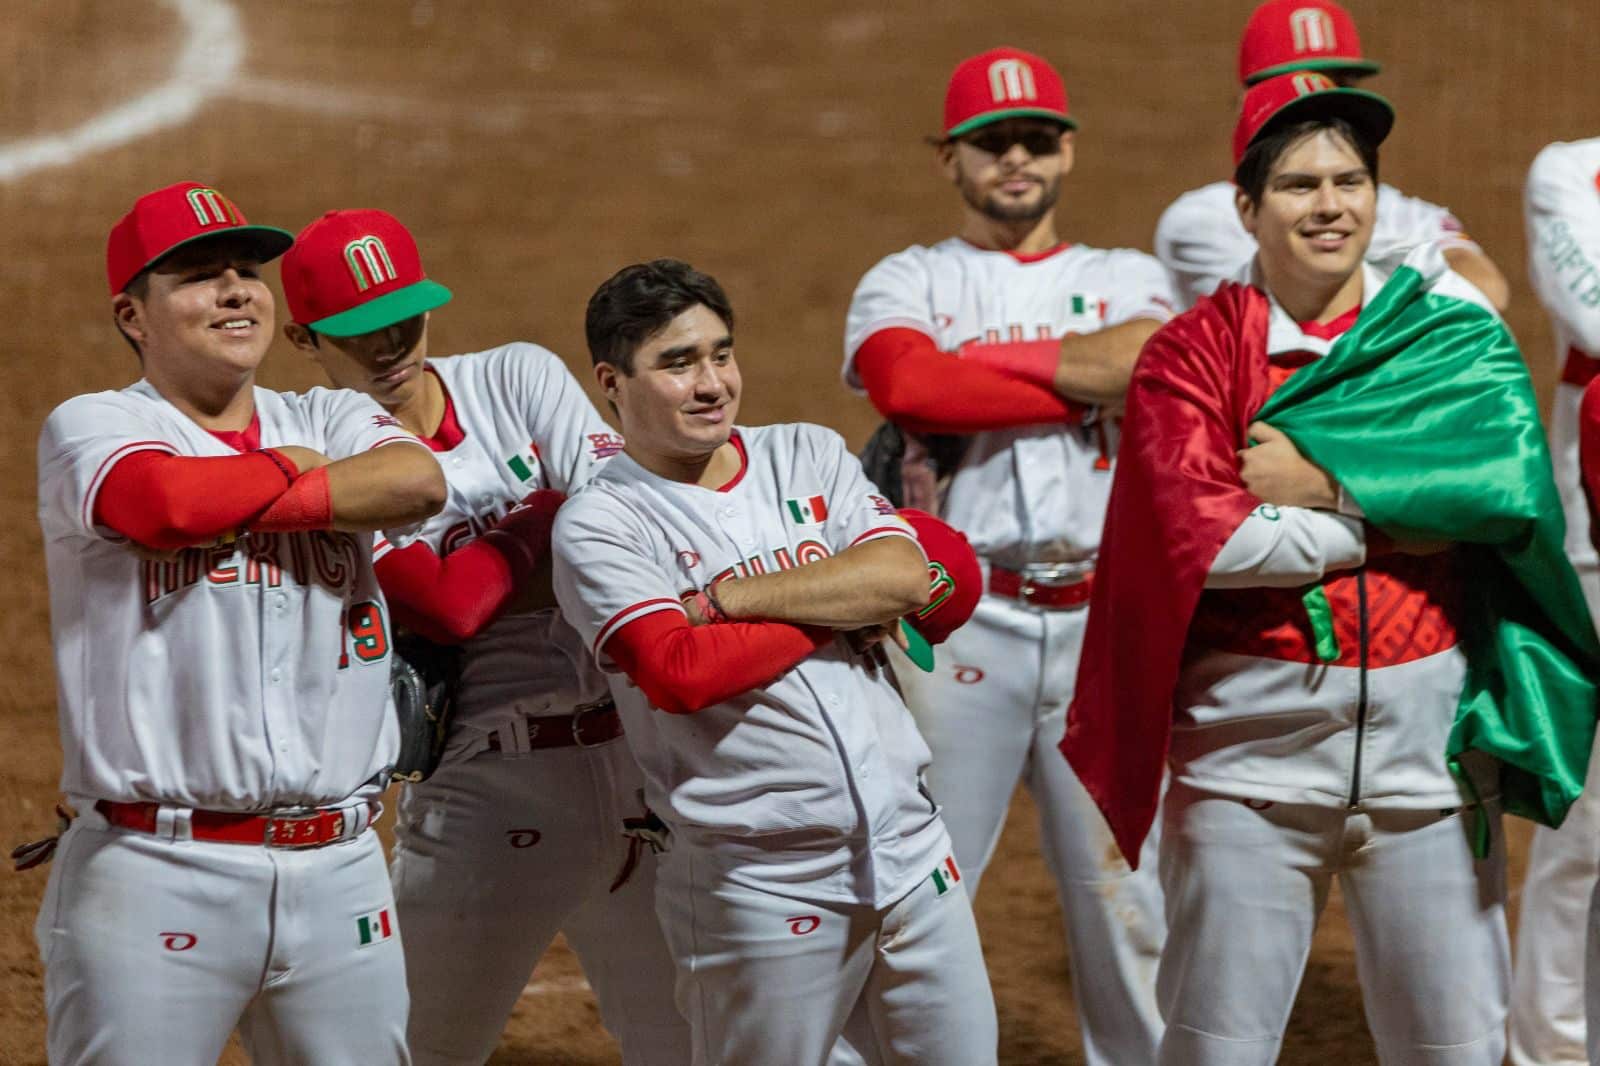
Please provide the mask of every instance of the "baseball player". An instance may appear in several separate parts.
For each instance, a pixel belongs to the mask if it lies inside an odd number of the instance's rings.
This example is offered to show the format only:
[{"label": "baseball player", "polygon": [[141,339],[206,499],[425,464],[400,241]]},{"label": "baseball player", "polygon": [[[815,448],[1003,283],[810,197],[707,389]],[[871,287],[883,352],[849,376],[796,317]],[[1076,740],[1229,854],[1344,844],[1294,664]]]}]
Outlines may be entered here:
[{"label": "baseball player", "polygon": [[[1600,366],[1600,138],[1548,145],[1535,159],[1528,176],[1524,201],[1532,285],[1552,318],[1562,372],[1556,387],[1549,436],[1552,460],[1567,522],[1566,549],[1578,572],[1592,611],[1600,612],[1600,565],[1593,544],[1589,509],[1579,477],[1579,402]],[[1600,869],[1600,781],[1594,781],[1559,832],[1540,827],[1532,840],[1522,894],[1510,1020],[1510,1060],[1515,1066],[1584,1063],[1583,960],[1573,930],[1580,924]]]},{"label": "baseball player", "polygon": [[377,835],[368,831],[398,745],[388,701],[391,622],[371,566],[370,531],[390,528],[394,539],[443,505],[445,484],[435,459],[372,401],[350,392],[275,393],[253,385],[273,332],[274,301],[259,269],[291,245],[288,232],[254,225],[218,190],[187,181],[144,195],[110,232],[107,257],[114,320],[139,357],[143,378],[122,390],[81,395],[58,406],[45,421],[39,444],[39,516],[46,547],[64,762],[62,785],[80,815],[62,837],[35,931],[44,962],[50,1062],[82,1064],[215,1063],[236,1024],[254,1063],[406,1064],[407,991],[391,891]]},{"label": "baseball player", "polygon": [[[1378,72],[1379,64],[1364,57],[1354,19],[1335,0],[1268,0],[1255,9],[1240,39],[1238,73],[1242,89],[1273,75],[1297,71],[1321,71],[1340,85],[1351,86]],[[1215,290],[1222,281],[1234,278],[1255,252],[1254,241],[1238,220],[1232,182],[1218,181],[1181,195],[1159,218],[1154,238],[1156,255],[1172,273],[1184,308]],[[1449,265],[1477,286],[1501,312],[1510,302],[1505,277],[1447,209],[1401,193],[1387,183],[1378,187],[1377,213],[1369,257],[1377,259],[1422,242],[1439,242]]]},{"label": "baseball player", "polygon": [[[1161,264],[1146,254],[1066,243],[1057,232],[1054,207],[1075,155],[1074,130],[1061,77],[1046,60],[1003,47],[962,61],[949,80],[938,163],[963,200],[960,235],[930,247],[914,246],[883,259],[862,278],[853,296],[846,325],[844,379],[892,422],[912,434],[956,434],[962,453],[932,507],[968,535],[985,563],[986,591],[972,621],[953,636],[934,673],[898,670],[905,697],[934,756],[929,785],[941,805],[970,891],[975,891],[1000,835],[1019,778],[1040,807],[1043,853],[1059,891],[1075,973],[1074,992],[1089,1062],[1130,1066],[1152,1062],[1161,1032],[1153,982],[1165,926],[1154,869],[1135,874],[1117,852],[1101,816],[1056,752],[1072,690],[1117,440],[1116,409],[1142,343],[1172,314],[1173,295]],[[906,477],[908,503],[917,479]]]},{"label": "baseball player", "polygon": [[1137,852],[1170,768],[1160,849],[1169,930],[1157,984],[1166,1023],[1159,1062],[1185,1066],[1274,1062],[1319,915],[1337,875],[1351,921],[1366,1012],[1382,1063],[1500,1064],[1509,979],[1501,807],[1558,823],[1581,787],[1593,732],[1600,648],[1560,542],[1555,489],[1531,383],[1513,340],[1481,292],[1450,270],[1433,244],[1380,263],[1365,260],[1377,203],[1378,149],[1394,119],[1383,98],[1303,71],[1266,79],[1246,93],[1234,140],[1238,213],[1259,247],[1246,271],[1151,338],[1134,376],[1077,690],[1063,749],[1130,854]]},{"label": "baseball player", "polygon": [[627,447],[559,511],[554,536],[556,597],[606,670],[646,781],[646,798],[673,833],[657,877],[657,909],[677,967],[677,1002],[692,1027],[695,1066],[821,1066],[853,1013],[871,1024],[855,1050],[893,1064],[995,1064],[997,1020],[963,877],[936,806],[920,782],[929,755],[875,647],[902,614],[930,608],[929,567],[908,524],[868,480],[838,434],[810,424],[735,427],[742,393],[729,301],[713,279],[671,259],[627,267],[600,286],[589,303],[586,328],[597,380],[618,414]]},{"label": "baseball player", "polygon": [[407,548],[379,541],[375,569],[397,620],[410,629],[462,647],[461,680],[440,771],[403,791],[391,870],[398,912],[405,929],[412,1054],[421,1064],[482,1064],[492,1052],[534,966],[559,930],[571,942],[597,995],[603,1021],[621,1043],[625,1064],[679,1066],[688,1060],[688,1029],[672,1002],[672,966],[653,911],[654,860],[623,834],[624,820],[644,817],[640,775],[622,740],[622,721],[583,642],[553,606],[546,564],[555,506],[622,445],[555,353],[519,342],[476,354],[428,358],[428,316],[452,294],[425,276],[415,240],[397,218],[378,210],[331,211],[304,228],[283,263],[284,288],[293,319],[285,334],[339,385],[370,395],[437,454],[449,485],[449,501]]}]

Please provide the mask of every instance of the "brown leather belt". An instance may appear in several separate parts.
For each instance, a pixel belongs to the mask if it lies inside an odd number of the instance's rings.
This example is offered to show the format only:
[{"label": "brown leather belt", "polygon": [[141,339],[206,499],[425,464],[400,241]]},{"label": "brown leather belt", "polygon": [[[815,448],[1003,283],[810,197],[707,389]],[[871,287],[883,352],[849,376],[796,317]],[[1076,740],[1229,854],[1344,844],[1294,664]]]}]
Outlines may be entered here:
[{"label": "brown leather belt", "polygon": [[623,726],[613,701],[608,699],[579,709],[568,715],[546,716],[526,716],[520,720],[526,726],[527,740],[526,749],[503,742],[501,734],[512,725],[488,733],[488,748],[497,752],[575,747],[594,747],[623,737]]},{"label": "brown leather belt", "polygon": [[[293,849],[319,847],[353,836],[367,827],[376,816],[377,805],[369,800],[365,819],[348,807],[312,809],[299,813],[247,814],[194,809],[188,812],[188,837],[200,840]],[[158,823],[162,804],[151,802],[128,803],[100,799],[94,806],[112,826],[153,834],[164,834]]]},{"label": "brown leather belt", "polygon": [[991,565],[987,590],[992,594],[1017,600],[1027,605],[1044,610],[1071,610],[1086,607],[1090,601],[1093,585],[1094,571],[1089,569],[1037,567],[1027,571],[1017,571]]}]

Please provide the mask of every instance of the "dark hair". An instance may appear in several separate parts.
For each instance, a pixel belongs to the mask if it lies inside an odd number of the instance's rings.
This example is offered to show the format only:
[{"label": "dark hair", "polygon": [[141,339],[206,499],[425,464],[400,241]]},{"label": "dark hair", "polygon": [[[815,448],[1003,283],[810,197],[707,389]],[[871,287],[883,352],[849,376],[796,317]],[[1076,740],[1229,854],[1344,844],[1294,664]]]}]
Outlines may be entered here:
[{"label": "dark hair", "polygon": [[1290,123],[1261,135],[1248,147],[1235,170],[1234,181],[1252,204],[1259,205],[1272,167],[1287,150],[1305,138],[1322,130],[1329,130],[1349,144],[1366,167],[1374,183],[1378,181],[1378,140],[1361,126],[1341,117],[1324,116],[1295,123]]},{"label": "dark hair", "polygon": [[586,338],[594,364],[607,363],[631,377],[634,353],[642,344],[686,310],[701,304],[720,317],[731,334],[735,319],[726,294],[715,279],[676,259],[663,258],[625,267],[600,285],[588,302],[585,321]]}]

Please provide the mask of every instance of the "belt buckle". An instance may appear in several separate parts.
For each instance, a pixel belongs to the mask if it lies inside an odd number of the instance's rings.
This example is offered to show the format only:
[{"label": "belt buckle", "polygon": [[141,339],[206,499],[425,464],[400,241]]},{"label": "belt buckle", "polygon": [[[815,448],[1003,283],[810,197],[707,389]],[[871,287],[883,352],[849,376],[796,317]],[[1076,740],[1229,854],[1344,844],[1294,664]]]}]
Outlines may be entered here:
[{"label": "belt buckle", "polygon": [[323,837],[318,832],[323,823],[324,816],[332,812],[313,810],[303,813],[270,814],[266,816],[268,820],[265,846],[277,849],[294,850],[318,847],[338,837]]},{"label": "belt buckle", "polygon": [[[1044,590],[1054,590],[1079,585],[1088,580],[1094,569],[1095,560],[1090,558],[1077,561],[1024,564],[1019,570],[1019,599],[1029,606],[1035,606],[1033,599]],[[1060,608],[1042,605],[1038,609],[1048,610]]]},{"label": "belt buckle", "polygon": [[576,708],[570,717],[570,727],[573,744],[580,748],[594,748],[609,743],[609,739],[591,744],[584,741],[581,735],[581,723],[587,715],[604,712],[613,708],[614,704],[612,700],[606,699]]}]

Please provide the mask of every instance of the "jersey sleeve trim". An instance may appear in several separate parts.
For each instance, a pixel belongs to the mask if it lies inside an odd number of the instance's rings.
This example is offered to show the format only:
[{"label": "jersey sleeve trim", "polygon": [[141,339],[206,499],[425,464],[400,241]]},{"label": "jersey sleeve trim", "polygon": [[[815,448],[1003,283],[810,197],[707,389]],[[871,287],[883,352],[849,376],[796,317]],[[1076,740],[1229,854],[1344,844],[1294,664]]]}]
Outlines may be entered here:
[{"label": "jersey sleeve trim", "polygon": [[902,536],[921,546],[913,532],[906,529],[892,526],[870,528],[857,536],[849,543],[852,547],[865,542],[891,536]]},{"label": "jersey sleeve trim", "polygon": [[152,450],[171,455],[178,455],[176,449],[165,441],[145,440],[124,444],[106,458],[96,470],[85,493],[80,516],[84,529],[92,531],[96,528],[94,520],[95,504],[106,478],[117,462],[134,452]]},{"label": "jersey sleeve trim", "polygon": [[617,613],[601,626],[590,649],[598,660],[605,644],[620,627],[646,615],[665,610],[675,610],[685,613],[681,601],[667,597],[657,597],[634,604]]}]

